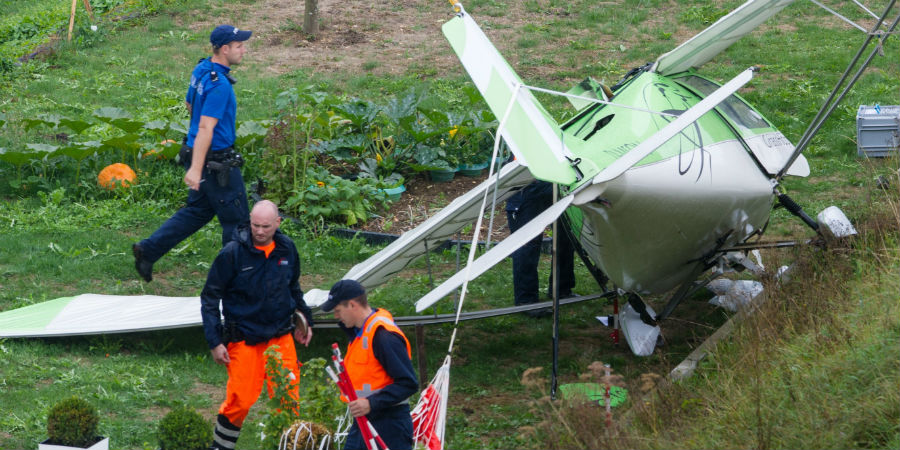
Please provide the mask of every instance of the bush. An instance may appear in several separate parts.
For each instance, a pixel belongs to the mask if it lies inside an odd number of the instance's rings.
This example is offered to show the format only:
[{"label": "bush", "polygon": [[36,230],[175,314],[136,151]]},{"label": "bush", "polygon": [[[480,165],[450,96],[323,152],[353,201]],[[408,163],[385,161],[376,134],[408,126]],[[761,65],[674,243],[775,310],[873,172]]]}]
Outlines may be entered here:
[{"label": "bush", "polygon": [[213,440],[212,426],[198,413],[193,409],[185,405],[181,405],[176,407],[163,417],[158,426],[157,433],[159,443],[161,450],[202,450],[207,448]]},{"label": "bush", "polygon": [[58,403],[52,407],[48,414],[47,429],[50,442],[60,445],[76,447],[87,447],[95,442],[98,435],[98,429],[99,417],[94,407],[86,401],[78,397],[73,396]]}]

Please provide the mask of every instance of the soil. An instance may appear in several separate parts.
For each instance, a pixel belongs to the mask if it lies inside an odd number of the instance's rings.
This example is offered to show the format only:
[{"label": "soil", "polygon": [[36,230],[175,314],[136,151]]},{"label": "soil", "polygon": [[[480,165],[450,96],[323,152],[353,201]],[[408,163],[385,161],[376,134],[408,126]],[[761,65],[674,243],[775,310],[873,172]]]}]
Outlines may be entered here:
[{"label": "soil", "polygon": [[[452,180],[445,182],[435,182],[428,179],[427,175],[421,174],[412,178],[405,183],[406,189],[399,200],[392,203],[387,211],[381,212],[379,217],[372,218],[365,223],[357,225],[353,229],[383,233],[400,234],[410,230],[439,211],[456,198],[474,188],[488,177],[485,169],[479,177],[470,177],[456,174]],[[508,236],[507,221],[503,202],[499,202],[494,212],[491,241],[500,240]],[[490,223],[490,211],[489,206],[483,218],[480,240],[487,239],[487,229]],[[470,231],[459,238],[465,240],[470,240],[472,236]],[[488,203],[492,202],[489,196]]]}]

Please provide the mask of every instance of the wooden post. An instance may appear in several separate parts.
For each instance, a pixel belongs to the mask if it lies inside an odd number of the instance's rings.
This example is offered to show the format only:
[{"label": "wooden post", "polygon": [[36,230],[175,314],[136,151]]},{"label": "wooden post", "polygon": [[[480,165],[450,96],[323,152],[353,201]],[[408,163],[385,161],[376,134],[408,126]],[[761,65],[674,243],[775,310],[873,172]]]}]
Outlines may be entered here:
[{"label": "wooden post", "polygon": [[74,21],[76,12],[77,0],[72,0],[70,18],[69,24],[68,31],[67,41],[71,41],[72,34],[74,25]]},{"label": "wooden post", "polygon": [[[69,25],[68,30],[67,41],[71,41],[74,25],[75,16],[76,14],[77,0],[72,0],[70,16]],[[94,17],[90,3],[90,0],[83,0],[83,3],[92,21],[94,21]]]},{"label": "wooden post", "polygon": [[425,388],[427,381],[427,368],[425,350],[425,343],[424,326],[421,324],[416,324],[416,341],[419,378],[420,390]]},{"label": "wooden post", "polygon": [[316,37],[319,31],[318,10],[318,0],[305,0],[303,27],[303,31],[310,36]]}]

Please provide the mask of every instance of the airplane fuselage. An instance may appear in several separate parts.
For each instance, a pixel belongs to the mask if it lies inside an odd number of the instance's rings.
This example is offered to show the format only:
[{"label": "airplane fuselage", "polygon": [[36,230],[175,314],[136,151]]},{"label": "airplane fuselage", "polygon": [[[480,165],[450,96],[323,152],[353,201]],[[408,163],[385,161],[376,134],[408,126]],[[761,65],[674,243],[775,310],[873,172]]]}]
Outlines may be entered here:
[{"label": "airplane fuselage", "polygon": [[[738,98],[734,97],[687,128],[621,176],[606,183],[603,192],[595,201],[570,208],[568,215],[578,238],[588,254],[619,288],[642,294],[661,293],[697,276],[717,249],[740,243],[764,227],[773,204],[773,184],[747,140],[765,141],[781,146],[787,141],[764,118]],[[655,115],[646,112],[605,106],[589,108],[564,126],[567,132],[586,137],[587,148],[598,161],[618,157],[667,124],[672,118],[701,100],[703,93],[689,89],[672,78],[645,72],[615,92],[614,102],[648,110],[669,112],[674,116]],[[689,77],[680,80],[689,86],[698,82]],[[596,124],[604,119],[607,123],[600,128]],[[766,136],[782,138],[762,139]]]}]

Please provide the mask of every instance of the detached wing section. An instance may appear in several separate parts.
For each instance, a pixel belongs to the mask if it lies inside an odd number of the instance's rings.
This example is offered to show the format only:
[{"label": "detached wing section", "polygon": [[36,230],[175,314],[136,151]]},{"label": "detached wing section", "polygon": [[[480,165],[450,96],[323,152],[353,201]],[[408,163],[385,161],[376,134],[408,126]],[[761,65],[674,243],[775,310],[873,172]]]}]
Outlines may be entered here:
[{"label": "detached wing section", "polygon": [[[358,280],[367,290],[380,285],[428,251],[436,248],[464,227],[473,224],[479,213],[485,191],[491,199],[496,184],[497,190],[497,203],[503,201],[518,189],[528,184],[534,180],[528,170],[516,162],[512,162],[503,167],[499,177],[490,177],[479,185],[456,199],[433,216],[415,228],[403,234],[395,241],[374,255],[350,269],[343,278]],[[309,306],[316,306],[325,301],[328,293],[314,288],[304,294],[304,298]]]},{"label": "detached wing section", "polygon": [[83,294],[73,297],[65,297],[0,313],[0,338],[66,336],[132,332],[196,326],[202,323],[199,297],[130,296],[89,294]]},{"label": "detached wing section", "polygon": [[757,26],[789,5],[794,0],[750,0],[739,7],[673,50],[659,57],[651,70],[664,75],[670,75],[686,71],[693,67],[699,67],[745,35],[754,30]]},{"label": "detached wing section", "polygon": [[[462,12],[442,26],[443,32],[479,91],[502,124],[500,133],[520,163],[529,168],[535,178],[568,186],[577,180],[574,172],[567,158],[577,159],[570,146],[579,144],[573,137],[571,143],[564,138],[561,129],[528,89],[520,88],[523,83],[472,18],[467,13]],[[514,94],[516,99],[511,102]]]},{"label": "detached wing section", "polygon": [[427,294],[416,303],[416,311],[420,312],[447,296],[463,284],[467,277],[470,281],[476,278],[511,254],[523,245],[543,232],[543,230],[564,213],[567,207],[571,205],[575,197],[573,193],[557,202],[479,258]]}]

